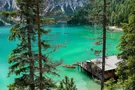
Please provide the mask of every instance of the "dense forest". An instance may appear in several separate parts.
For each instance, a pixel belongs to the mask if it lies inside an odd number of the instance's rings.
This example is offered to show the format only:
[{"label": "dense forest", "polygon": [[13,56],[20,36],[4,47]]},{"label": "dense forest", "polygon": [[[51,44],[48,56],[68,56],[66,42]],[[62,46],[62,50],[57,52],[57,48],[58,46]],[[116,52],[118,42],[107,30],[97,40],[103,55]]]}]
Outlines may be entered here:
[{"label": "dense forest", "polygon": [[[129,21],[128,20],[130,9],[130,0],[111,0],[107,1],[107,14],[108,22],[109,22],[108,24],[112,26],[121,26],[121,23],[125,23]],[[103,2],[99,0],[92,0],[94,1],[90,1],[90,3],[82,9],[76,13],[73,14],[75,15],[70,16],[70,20],[67,22],[70,24],[92,24],[93,21],[94,23],[97,18],[98,20],[99,21],[100,21],[99,19],[102,19],[97,17],[101,17],[102,16]]]},{"label": "dense forest", "polygon": [[127,23],[123,23],[122,25],[123,31],[123,35],[122,35],[120,40],[121,40],[118,46],[119,51],[121,51],[118,55],[118,57],[124,59],[118,64],[118,68],[116,70],[116,75],[119,77],[118,80],[111,79],[110,81],[106,82],[107,90],[116,90],[120,88],[123,90],[135,90],[135,55],[134,57],[135,53],[135,44],[134,40],[135,36],[135,12],[134,14],[135,10],[135,4],[134,0],[131,0],[132,4],[130,4],[131,12],[130,11],[128,21]]}]

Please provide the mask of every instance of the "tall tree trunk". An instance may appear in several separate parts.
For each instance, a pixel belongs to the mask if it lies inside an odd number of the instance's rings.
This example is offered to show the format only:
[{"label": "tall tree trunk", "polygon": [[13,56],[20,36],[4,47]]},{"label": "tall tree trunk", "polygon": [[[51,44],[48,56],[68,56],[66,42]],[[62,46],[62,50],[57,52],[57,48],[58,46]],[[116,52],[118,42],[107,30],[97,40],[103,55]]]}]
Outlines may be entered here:
[{"label": "tall tree trunk", "polygon": [[[31,29],[29,25],[30,25],[30,20],[31,19],[27,18],[27,33],[28,47],[28,53],[30,60],[29,58],[30,62],[29,64],[30,66],[30,75],[32,84],[30,86],[30,90],[35,90],[34,79],[34,62],[32,58],[32,51],[31,38]],[[27,3],[27,13],[29,13],[29,6]]]},{"label": "tall tree trunk", "polygon": [[34,62],[32,58],[32,54],[31,43],[30,33],[30,29],[29,26],[27,30],[28,40],[28,50],[30,61],[30,75],[32,82],[31,80],[32,84],[30,86],[30,90],[35,90],[34,81]]},{"label": "tall tree trunk", "polygon": [[105,68],[105,64],[106,50],[106,0],[104,0],[104,6],[103,19],[103,48],[102,61],[102,75],[101,86],[101,90],[105,89],[104,88],[104,74]]},{"label": "tall tree trunk", "polygon": [[40,75],[40,90],[43,90],[43,88],[42,81],[43,81],[42,78],[43,80],[42,73],[42,57],[41,44],[41,37],[40,24],[40,13],[39,4],[39,0],[37,0],[37,20],[38,34],[38,52],[39,56],[38,54],[39,59],[39,63]]}]

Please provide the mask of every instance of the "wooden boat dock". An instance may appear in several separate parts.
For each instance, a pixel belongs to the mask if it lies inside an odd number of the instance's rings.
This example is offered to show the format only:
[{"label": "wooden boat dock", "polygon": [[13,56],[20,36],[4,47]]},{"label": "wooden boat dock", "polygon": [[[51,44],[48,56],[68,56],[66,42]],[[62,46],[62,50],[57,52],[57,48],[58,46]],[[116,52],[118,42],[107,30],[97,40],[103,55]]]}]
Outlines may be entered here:
[{"label": "wooden boat dock", "polygon": [[[90,74],[100,80],[102,79],[101,73],[102,69],[102,58],[97,58],[99,59],[94,59],[85,61],[79,64],[80,67],[89,74]],[[104,76],[106,81],[108,79],[117,76],[115,74],[115,70],[117,67],[117,63],[121,61],[121,59],[118,59],[117,56],[108,56],[107,58],[106,56],[105,62],[106,60],[105,67],[105,71]]]}]

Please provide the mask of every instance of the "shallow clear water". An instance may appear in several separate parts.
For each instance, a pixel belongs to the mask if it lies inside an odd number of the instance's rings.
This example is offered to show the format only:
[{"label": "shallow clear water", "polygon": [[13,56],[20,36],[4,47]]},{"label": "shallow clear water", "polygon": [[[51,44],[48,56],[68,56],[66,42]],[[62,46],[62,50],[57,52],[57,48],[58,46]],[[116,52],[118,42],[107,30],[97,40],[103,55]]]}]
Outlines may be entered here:
[{"label": "shallow clear water", "polygon": [[[94,40],[94,38],[96,38],[101,34],[101,30],[95,30],[93,33],[94,28],[90,27],[92,28],[89,30],[83,26],[75,26],[63,24],[58,24],[56,25],[46,26],[47,29],[51,29],[52,30],[51,34],[53,38],[51,39],[54,39],[53,44],[55,43],[60,44],[64,44],[67,46],[62,48],[61,48],[51,55],[51,58],[57,60],[63,59],[65,61],[62,63],[67,64],[71,64],[75,62],[89,60],[87,59],[97,58],[94,54],[94,52],[90,50],[91,47],[95,49],[93,50],[97,50],[101,49],[102,46],[101,45],[97,46],[93,43],[98,40]],[[12,76],[9,78],[7,78],[8,66],[8,57],[12,50],[16,46],[17,42],[18,41],[8,41],[9,29],[10,31],[11,26],[8,26],[4,27],[0,27],[0,90],[7,90],[7,85],[14,81],[14,76]],[[60,74],[60,77],[54,77],[54,80],[59,81],[65,77],[63,76],[66,76],[73,77],[77,86],[78,90],[100,90],[100,85],[94,82],[91,77],[87,76],[84,72],[79,71],[78,68],[74,69],[70,69],[64,68],[61,66],[57,68],[59,69],[58,73]],[[119,42],[119,38],[121,34],[121,32],[117,31],[116,32],[110,33],[108,31],[107,36],[107,55],[111,55],[119,53],[118,52],[118,50],[116,48]]]}]

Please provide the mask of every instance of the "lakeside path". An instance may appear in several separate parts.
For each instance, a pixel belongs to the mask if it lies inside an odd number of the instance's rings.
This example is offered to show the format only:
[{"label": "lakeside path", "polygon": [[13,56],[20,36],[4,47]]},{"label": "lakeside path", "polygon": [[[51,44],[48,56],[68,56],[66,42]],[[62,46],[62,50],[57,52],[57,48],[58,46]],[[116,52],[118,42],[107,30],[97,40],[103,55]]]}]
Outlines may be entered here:
[{"label": "lakeside path", "polygon": [[122,31],[122,28],[120,28],[116,26],[108,26],[107,28],[110,30]]}]

